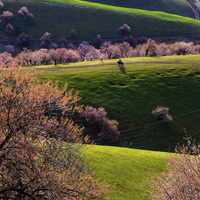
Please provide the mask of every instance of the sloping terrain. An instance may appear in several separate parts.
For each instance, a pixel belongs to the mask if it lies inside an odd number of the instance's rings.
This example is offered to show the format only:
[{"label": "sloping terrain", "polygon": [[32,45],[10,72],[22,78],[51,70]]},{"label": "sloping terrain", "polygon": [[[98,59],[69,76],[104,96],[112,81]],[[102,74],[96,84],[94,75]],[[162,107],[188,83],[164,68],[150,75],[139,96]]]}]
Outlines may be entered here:
[{"label": "sloping terrain", "polygon": [[[102,65],[100,61],[79,63],[53,67],[41,66],[43,73],[39,78],[43,81],[50,79],[55,81],[58,80],[59,84],[63,85],[68,81],[69,87],[79,91],[81,98],[81,103],[95,107],[104,107],[108,113],[109,118],[118,120],[122,140],[126,141],[128,146],[135,148],[165,151],[173,151],[177,142],[181,142],[186,135],[185,130],[196,139],[200,139],[199,121],[200,119],[200,108],[199,104],[200,94],[200,55],[191,55],[189,56],[173,56],[154,58],[135,58],[123,59],[127,72],[127,76],[120,73],[117,64],[117,60],[105,61]],[[169,112],[172,116],[173,121],[169,123],[162,123],[156,120],[150,112],[158,106],[162,106],[169,107]]]},{"label": "sloping terrain", "polygon": [[167,153],[139,150],[117,147],[99,146],[95,145],[94,147],[90,147],[84,151],[84,156],[89,166],[102,181],[106,181],[108,184],[112,185],[117,184],[113,189],[115,192],[110,193],[108,196],[113,200],[143,200],[148,199],[147,196],[142,196],[148,189],[146,180],[154,174],[160,173],[164,171],[165,163],[165,157],[169,155]]},{"label": "sloping terrain", "polygon": [[187,2],[186,0],[138,0],[125,0],[127,1],[119,0],[86,0],[86,1],[99,3],[109,5],[121,7],[133,8],[145,10],[154,11],[159,11],[168,13],[175,14],[182,16],[194,18],[194,14]]},{"label": "sloping terrain", "polygon": [[[101,35],[104,40],[120,40],[120,37],[117,31],[118,28],[125,23],[131,27],[131,34],[135,37],[142,37],[140,36],[163,38],[190,38],[194,36],[198,36],[200,31],[200,22],[192,19],[169,14],[158,12],[147,11],[127,8],[123,8],[85,2],[76,0],[72,1],[68,0],[48,0],[57,4],[44,3],[44,1],[16,1],[6,1],[4,0],[5,6],[1,11],[8,10],[14,12],[14,19],[9,22],[13,25],[19,24],[23,26],[24,32],[31,35],[34,45],[38,43],[40,37],[46,32],[50,32],[53,40],[59,37],[64,37],[69,38],[69,31],[74,28],[77,32],[77,39],[72,42],[75,42],[85,40],[90,40],[96,37],[97,33]],[[20,7],[27,6],[30,11],[35,15],[34,24],[27,24],[21,20],[17,13]],[[9,37],[5,34],[5,30],[3,29],[0,35],[0,43],[4,45],[9,43],[11,44],[15,44],[15,37]]]}]

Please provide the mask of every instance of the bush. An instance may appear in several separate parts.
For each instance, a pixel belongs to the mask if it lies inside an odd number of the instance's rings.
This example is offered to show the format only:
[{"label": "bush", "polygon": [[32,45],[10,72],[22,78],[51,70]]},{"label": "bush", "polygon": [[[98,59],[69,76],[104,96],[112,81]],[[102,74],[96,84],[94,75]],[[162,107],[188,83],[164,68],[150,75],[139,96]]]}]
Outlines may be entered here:
[{"label": "bush", "polygon": [[80,115],[83,121],[83,124],[85,128],[84,130],[84,134],[89,136],[92,141],[98,144],[111,145],[119,145],[120,142],[119,137],[120,134],[118,130],[118,122],[114,120],[110,120],[106,117],[107,113],[103,107],[97,109],[90,106],[86,106],[84,110],[80,112]]},{"label": "bush", "polygon": [[169,112],[169,108],[163,106],[158,106],[154,111],[153,109],[152,113],[155,117],[157,121],[158,120],[164,122],[168,122],[172,121],[172,116],[167,112]]}]

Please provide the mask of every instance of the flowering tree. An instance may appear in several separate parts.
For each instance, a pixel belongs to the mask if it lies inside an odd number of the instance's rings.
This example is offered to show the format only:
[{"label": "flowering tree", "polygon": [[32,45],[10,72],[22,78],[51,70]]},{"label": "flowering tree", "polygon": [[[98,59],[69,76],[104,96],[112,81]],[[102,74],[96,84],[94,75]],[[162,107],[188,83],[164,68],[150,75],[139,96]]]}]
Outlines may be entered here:
[{"label": "flowering tree", "polygon": [[130,26],[126,25],[128,24],[124,24],[120,27],[119,27],[118,31],[121,36],[125,36],[129,35],[131,30]]},{"label": "flowering tree", "polygon": [[18,10],[18,14],[25,20],[28,22],[31,22],[29,21],[33,20],[34,16],[32,13],[30,13],[27,7],[24,6],[22,7]]},{"label": "flowering tree", "polygon": [[153,109],[152,113],[155,117],[156,119],[161,121],[162,122],[168,122],[172,121],[172,117],[169,113],[169,108],[163,106],[159,106],[154,110]]},{"label": "flowering tree", "polygon": [[4,5],[0,0],[0,8],[1,10],[4,6]]},{"label": "flowering tree", "polygon": [[127,57],[130,57],[131,54],[130,53],[133,49],[130,45],[129,43],[125,42],[123,43],[117,44],[118,48],[119,48],[121,53],[121,57],[125,57],[123,58]]},{"label": "flowering tree", "polygon": [[109,120],[107,117],[107,113],[103,107],[97,109],[90,106],[86,106],[85,109],[80,112],[80,115],[83,121],[84,127],[85,127],[84,131],[85,135],[89,135],[91,140],[98,144],[112,144],[119,145],[120,142],[119,137],[120,134],[118,130],[118,122],[115,120]]},{"label": "flowering tree", "polygon": [[9,35],[13,35],[15,31],[14,27],[9,23],[6,27],[6,33]]},{"label": "flowering tree", "polygon": [[14,52],[14,46],[12,45],[7,45],[5,46],[5,50],[8,54],[9,53],[13,54]]},{"label": "flowering tree", "polygon": [[2,20],[11,20],[13,17],[13,13],[9,11],[3,11],[3,14],[0,16],[4,19]]},{"label": "flowering tree", "polygon": [[0,199],[33,199],[37,200],[54,199],[62,200],[67,199],[101,198],[104,192],[106,192],[108,187],[94,178],[94,176],[84,171],[78,155],[79,150],[82,145],[80,145],[84,139],[81,135],[82,131],[73,122],[70,117],[76,111],[81,110],[77,103],[79,98],[76,94],[72,95],[72,91],[66,92],[66,85],[62,90],[58,90],[57,86],[49,82],[40,84],[35,77],[35,72],[19,67],[13,67],[5,68],[3,64],[1,67],[0,80],[0,146]]},{"label": "flowering tree", "polygon": [[51,33],[46,32],[46,34],[45,32],[43,36],[41,36],[40,41],[40,45],[45,48],[48,48],[51,42]]},{"label": "flowering tree", "polygon": [[5,53],[1,53],[0,56],[0,65],[5,64],[7,67],[12,65],[13,61],[14,61],[12,57],[11,53],[3,52]]}]

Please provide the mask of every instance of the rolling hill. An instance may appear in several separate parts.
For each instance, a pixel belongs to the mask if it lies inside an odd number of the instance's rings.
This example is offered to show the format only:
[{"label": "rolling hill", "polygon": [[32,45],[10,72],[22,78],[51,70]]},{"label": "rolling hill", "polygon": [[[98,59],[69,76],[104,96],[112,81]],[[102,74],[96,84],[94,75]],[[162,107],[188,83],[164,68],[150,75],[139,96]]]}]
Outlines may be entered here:
[{"label": "rolling hill", "polygon": [[108,193],[108,197],[113,200],[148,200],[147,196],[143,196],[144,193],[147,192],[148,188],[146,180],[150,178],[154,174],[161,173],[165,168],[165,158],[169,155],[168,153],[140,150],[124,148],[113,147],[103,146],[98,146],[96,145],[84,150],[85,161],[91,169],[95,172],[96,176],[101,178],[102,181],[106,181],[108,184],[113,185],[116,183],[116,185],[113,189],[115,192]]},{"label": "rolling hill", "polygon": [[138,0],[128,0],[124,1],[120,0],[86,0],[86,1],[98,3],[115,6],[120,7],[134,8],[139,9],[153,11],[160,11],[162,12],[174,14],[182,16],[194,18],[194,14],[191,8],[187,2],[186,0]]},{"label": "rolling hill", "polygon": [[[72,41],[76,43],[85,40],[90,40],[96,37],[97,33],[101,35],[103,39],[119,41],[122,40],[117,31],[118,27],[125,23],[127,23],[131,28],[131,34],[135,37],[145,36],[163,40],[169,39],[174,40],[188,38],[194,40],[198,40],[200,29],[200,22],[193,19],[165,13],[161,12],[156,12],[136,9],[111,6],[100,4],[75,0],[49,0],[48,2],[40,0],[34,1],[29,0],[25,1],[21,0],[8,1],[4,0],[5,7],[1,12],[4,10],[8,10],[14,12],[14,18],[10,23],[13,25],[19,24],[24,27],[24,32],[31,35],[33,43],[32,48],[38,47],[39,39],[45,32],[50,32],[52,35],[52,40],[61,37],[65,37],[69,39],[69,31],[74,28],[77,32],[77,39]],[[26,24],[17,14],[17,12],[21,6],[27,6],[28,8],[35,16],[34,24]],[[5,30],[3,29],[0,35],[0,42],[2,46],[6,44],[15,44],[15,37],[9,37],[5,34]]]},{"label": "rolling hill", "polygon": [[[41,66],[37,69],[42,69],[44,73],[39,76],[41,81],[45,81],[49,79],[54,81],[58,80],[59,85],[64,85],[67,81],[70,88],[74,88],[76,92],[78,90],[82,98],[81,103],[95,107],[104,107],[108,113],[109,119],[116,119],[119,123],[119,128],[121,135],[121,139],[127,142],[127,146],[135,148],[164,151],[173,151],[177,142],[182,142],[186,134],[184,128],[185,128],[188,134],[199,140],[200,138],[199,122],[200,118],[199,112],[200,112],[199,102],[200,96],[200,70],[199,65],[200,55],[190,55],[188,56],[173,56],[153,58],[133,58],[123,59],[127,72],[127,76],[121,74],[116,64],[117,60],[111,60],[105,61],[102,65],[100,61],[88,62],[82,62],[74,64],[53,66]],[[155,120],[150,112],[158,106],[162,106],[169,107],[169,113],[172,115],[173,121],[169,123],[161,123]]]}]

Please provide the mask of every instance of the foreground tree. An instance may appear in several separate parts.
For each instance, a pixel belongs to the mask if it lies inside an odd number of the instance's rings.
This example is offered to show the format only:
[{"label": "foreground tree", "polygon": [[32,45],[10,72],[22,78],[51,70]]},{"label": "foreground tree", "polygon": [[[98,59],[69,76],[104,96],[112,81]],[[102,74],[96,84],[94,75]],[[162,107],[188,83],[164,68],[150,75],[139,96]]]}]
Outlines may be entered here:
[{"label": "foreground tree", "polygon": [[58,90],[57,86],[50,83],[39,84],[35,77],[35,72],[19,67],[11,67],[7,68],[1,65],[0,70],[0,163],[0,199],[32,199],[36,200],[51,199],[72,199],[95,198],[102,198],[103,191],[107,191],[107,187],[95,180],[93,176],[87,173],[82,169],[82,165],[78,156],[78,152],[81,146],[80,143],[85,139],[81,136],[82,132],[73,122],[70,117],[75,111],[79,111],[80,107],[76,104],[79,99],[78,94],[73,95],[72,91],[66,92],[66,85],[62,90]]},{"label": "foreground tree", "polygon": [[200,183],[199,185],[200,179],[200,145],[196,145],[195,143],[191,141],[191,138],[187,138],[187,145],[181,145],[183,146],[178,145],[175,150],[175,154],[173,154],[168,158],[167,171],[162,174],[158,177],[154,178],[150,193],[153,199],[172,200],[177,200],[200,199]]}]

